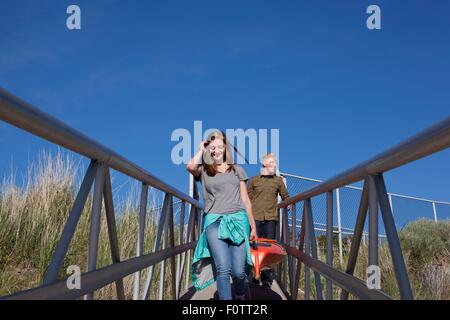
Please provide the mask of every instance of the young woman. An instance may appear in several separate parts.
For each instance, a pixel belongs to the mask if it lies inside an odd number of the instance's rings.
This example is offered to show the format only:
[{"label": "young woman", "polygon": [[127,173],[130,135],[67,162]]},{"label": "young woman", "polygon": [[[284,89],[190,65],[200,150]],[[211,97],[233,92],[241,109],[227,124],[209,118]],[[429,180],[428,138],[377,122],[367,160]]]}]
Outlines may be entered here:
[{"label": "young woman", "polygon": [[256,227],[252,212],[251,203],[247,193],[246,182],[248,178],[242,167],[234,163],[230,146],[222,132],[215,132],[209,135],[208,139],[200,144],[198,151],[188,164],[187,169],[196,179],[201,181],[203,190],[204,202],[204,222],[203,229],[196,247],[192,263],[192,279],[197,290],[204,289],[216,280],[218,293],[221,300],[232,300],[230,277],[232,277],[236,299],[243,299],[247,290],[247,277],[252,269],[253,265],[250,252],[249,240],[257,241]]}]

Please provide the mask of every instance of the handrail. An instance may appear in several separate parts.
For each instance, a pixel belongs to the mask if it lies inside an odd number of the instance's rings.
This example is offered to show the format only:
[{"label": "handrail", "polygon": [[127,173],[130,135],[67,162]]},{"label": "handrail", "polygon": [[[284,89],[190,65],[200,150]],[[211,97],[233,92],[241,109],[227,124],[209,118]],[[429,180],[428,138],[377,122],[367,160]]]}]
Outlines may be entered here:
[{"label": "handrail", "polygon": [[80,289],[69,289],[65,280],[61,280],[48,285],[20,292],[4,297],[0,297],[0,300],[67,300],[79,298],[88,293],[105,286],[117,280],[117,278],[123,278],[135,272],[158,263],[166,259],[194,248],[197,242],[196,240],[191,242],[171,248],[165,249],[142,256],[129,259],[129,260],[113,264],[97,270],[81,274],[83,283]]},{"label": "handrail", "polygon": [[[391,299],[383,291],[375,290],[365,287],[362,281],[353,276],[364,226],[367,215],[369,228],[368,265],[372,267],[378,267],[378,257],[379,253],[378,242],[378,208],[380,209],[401,299],[412,300],[414,298],[393,217],[392,210],[383,176],[385,172],[450,147],[450,116],[442,121],[405,141],[370,159],[332,178],[282,201],[278,206],[281,212],[281,243],[289,253],[289,259],[278,268],[281,274],[289,277],[291,294],[295,300],[297,296],[301,265],[305,265],[305,299],[309,299],[310,287],[310,267],[314,272],[314,280],[318,300],[323,299],[320,277],[323,276],[327,279],[326,288],[327,299],[332,299],[332,290],[333,282],[341,288],[341,299],[347,299],[349,292],[362,299]],[[364,179],[364,185],[358,210],[348,261],[344,272],[333,267],[333,191],[351,184]],[[311,197],[327,193],[326,205],[327,221],[326,225],[327,243],[327,251],[326,264],[318,260],[317,243],[311,204]],[[304,201],[300,234],[297,239],[296,208],[294,204]],[[288,222],[288,210],[291,210],[291,226]],[[337,196],[337,210],[339,210],[339,197]],[[300,262],[295,264],[294,257]],[[344,265],[342,257],[339,262]],[[279,276],[281,282],[287,283]]]},{"label": "handrail", "polygon": [[448,117],[440,122],[390,149],[374,157],[315,186],[310,188],[279,203],[278,207],[283,208],[293,204],[343,186],[348,185],[361,180],[368,176],[385,172],[427,156],[450,147],[450,117]]},{"label": "handrail", "polygon": [[317,259],[315,259],[307,255],[303,252],[295,248],[293,248],[285,244],[281,244],[286,250],[288,254],[294,257],[315,271],[319,272],[326,278],[331,280],[342,288],[364,300],[391,300],[393,299],[380,290],[374,290],[368,289],[365,283],[359,279],[336,269]]},{"label": "handrail", "polygon": [[200,202],[164,182],[127,159],[62,122],[35,107],[0,87],[0,119],[42,138],[64,147],[89,158],[97,160],[114,169],[153,187],[170,194],[195,206],[201,208]]},{"label": "handrail", "polygon": [[[388,195],[406,199],[416,200],[426,202],[433,203],[437,204],[450,205],[450,202],[446,201],[433,200],[429,199],[401,194],[396,193],[388,192]],[[284,172],[280,172],[280,177],[286,177],[303,180],[319,183],[324,182],[324,180],[306,177],[288,173]],[[354,190],[362,191],[363,189],[364,188],[352,185],[344,185],[346,186],[342,186],[342,188],[346,188]]]}]

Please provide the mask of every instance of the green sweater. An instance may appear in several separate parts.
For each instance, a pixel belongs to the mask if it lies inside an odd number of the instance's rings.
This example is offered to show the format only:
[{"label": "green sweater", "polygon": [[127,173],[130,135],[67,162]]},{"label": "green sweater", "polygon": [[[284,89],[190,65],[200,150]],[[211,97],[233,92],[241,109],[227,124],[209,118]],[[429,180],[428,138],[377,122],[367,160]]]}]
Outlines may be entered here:
[{"label": "green sweater", "polygon": [[234,245],[240,245],[244,240],[247,254],[246,261],[246,272],[248,276],[253,268],[253,264],[251,256],[249,240],[250,232],[250,225],[248,219],[247,211],[240,211],[232,214],[219,214],[209,213],[204,215],[204,223],[203,230],[199,238],[192,261],[192,278],[194,286],[197,290],[201,290],[207,287],[215,281],[215,266],[209,247],[205,232],[207,227],[221,217],[218,233],[218,239],[230,239]]}]

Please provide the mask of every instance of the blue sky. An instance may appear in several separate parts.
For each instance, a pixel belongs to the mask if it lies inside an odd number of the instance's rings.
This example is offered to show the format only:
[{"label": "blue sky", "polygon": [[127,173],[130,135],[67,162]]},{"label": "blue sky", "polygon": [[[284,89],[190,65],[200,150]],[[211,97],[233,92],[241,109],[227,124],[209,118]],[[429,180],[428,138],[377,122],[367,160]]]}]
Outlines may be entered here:
[{"label": "blue sky", "polygon": [[[5,0],[0,3],[0,86],[8,90],[125,156],[165,181],[186,192],[188,187],[188,176],[184,167],[171,164],[171,150],[175,144],[170,139],[172,131],[178,128],[193,130],[194,120],[202,120],[204,128],[280,129],[281,171],[322,179],[328,178],[382,151],[450,115],[448,77],[450,70],[450,3],[446,1],[198,1],[41,1]],[[447,150],[386,174],[388,191],[449,201],[450,152]],[[0,121],[0,174],[6,174],[11,162],[20,170],[40,149],[52,146]],[[66,27],[66,7],[74,3],[81,7],[82,30],[69,31]],[[381,7],[382,29],[371,31],[366,28],[366,8],[373,3]],[[245,165],[248,175],[257,174],[259,167]]]}]

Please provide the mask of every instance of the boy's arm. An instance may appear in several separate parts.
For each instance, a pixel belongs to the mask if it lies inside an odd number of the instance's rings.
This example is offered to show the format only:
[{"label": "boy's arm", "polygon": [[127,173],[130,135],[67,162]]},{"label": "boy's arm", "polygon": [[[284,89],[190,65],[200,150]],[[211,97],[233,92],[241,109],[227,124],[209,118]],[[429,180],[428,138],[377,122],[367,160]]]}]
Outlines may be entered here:
[{"label": "boy's arm", "polygon": [[289,198],[289,194],[287,190],[284,182],[282,178],[280,176],[279,183],[279,193],[283,201]]},{"label": "boy's arm", "polygon": [[247,186],[248,191],[248,195],[250,200],[254,200],[251,198],[253,197],[254,185],[253,179],[250,179],[248,183],[248,188]]}]

